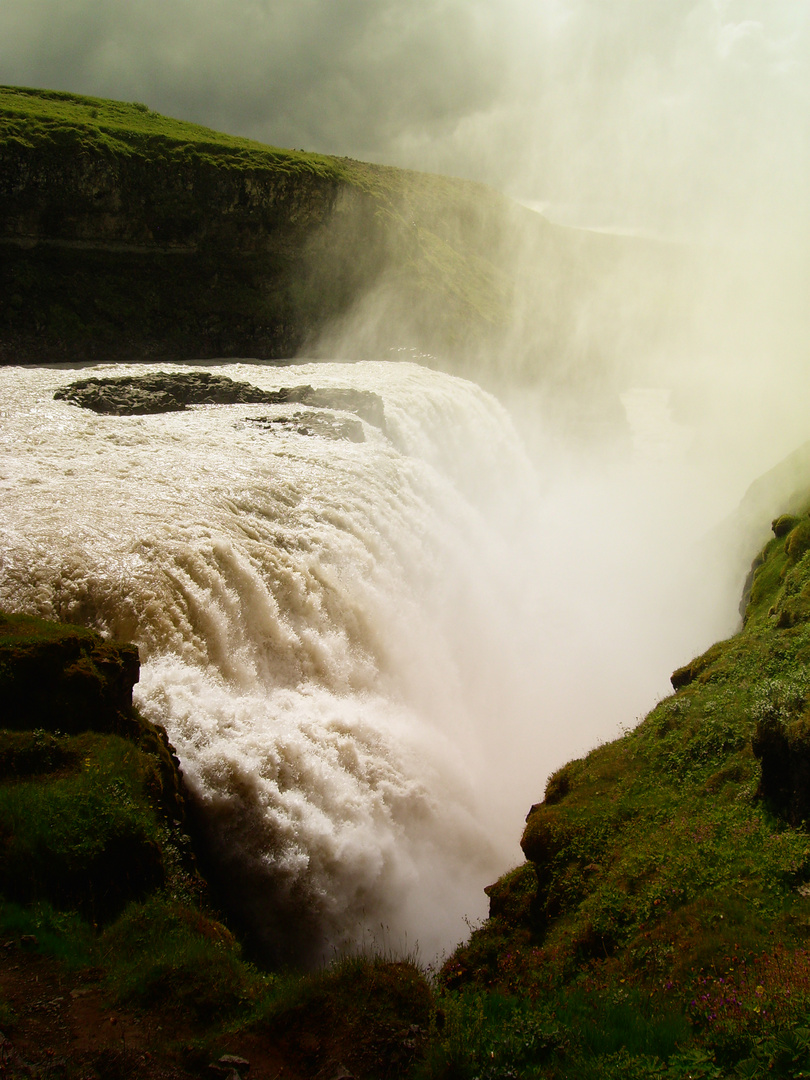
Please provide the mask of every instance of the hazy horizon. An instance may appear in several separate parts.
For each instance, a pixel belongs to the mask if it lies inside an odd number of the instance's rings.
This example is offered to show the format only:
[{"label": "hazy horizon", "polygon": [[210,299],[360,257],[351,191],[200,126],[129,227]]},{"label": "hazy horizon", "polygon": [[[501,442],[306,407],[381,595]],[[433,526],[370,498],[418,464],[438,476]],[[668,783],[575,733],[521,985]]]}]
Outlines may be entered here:
[{"label": "hazy horizon", "polygon": [[484,181],[573,224],[738,242],[805,237],[809,219],[805,180],[810,162],[810,9],[799,0],[669,0],[650,5],[633,0],[498,0],[310,0],[310,4],[262,0],[236,7],[221,0],[201,0],[191,9],[185,0],[148,0],[136,5],[120,0],[6,0],[0,11],[0,82],[140,101],[158,111],[279,146],[329,153]]}]

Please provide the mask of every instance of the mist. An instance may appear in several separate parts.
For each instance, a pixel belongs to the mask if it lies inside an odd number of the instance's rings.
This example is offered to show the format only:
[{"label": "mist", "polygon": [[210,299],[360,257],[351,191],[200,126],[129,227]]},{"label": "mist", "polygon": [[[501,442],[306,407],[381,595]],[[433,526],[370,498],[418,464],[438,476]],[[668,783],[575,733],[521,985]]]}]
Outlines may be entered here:
[{"label": "mist", "polygon": [[[739,626],[738,602],[746,571],[790,482],[741,517],[738,509],[752,483],[810,438],[810,319],[806,288],[810,277],[810,8],[800,0],[607,0],[466,0],[259,2],[235,8],[221,0],[128,3],[123,0],[6,0],[0,12],[0,80],[141,101],[156,110],[263,141],[484,181],[548,220],[551,229],[514,228],[492,254],[513,285],[509,323],[498,339],[462,357],[414,353],[407,313],[384,281],[308,350],[320,358],[413,359],[477,381],[505,406],[534,470],[530,497],[524,476],[500,489],[498,510],[477,489],[481,470],[460,467],[456,480],[511,538],[480,581],[470,568],[470,589],[481,602],[496,584],[501,590],[487,634],[488,664],[468,663],[459,689],[492,724],[466,736],[465,759],[479,787],[493,761],[487,792],[499,848],[487,871],[517,862],[522,818],[554,768],[631,725],[669,691],[669,672]],[[466,649],[462,595],[448,634],[463,654],[480,659],[481,642]]]},{"label": "mist", "polygon": [[0,77],[2,81],[142,101],[157,110],[261,141],[481,180],[540,207],[566,223],[738,242],[806,231],[810,14],[800,0],[665,0],[652,5],[635,0],[501,0],[378,0],[312,0],[305,4],[264,0],[235,7],[220,0],[144,0],[136,5],[120,0],[6,0],[0,13]]}]

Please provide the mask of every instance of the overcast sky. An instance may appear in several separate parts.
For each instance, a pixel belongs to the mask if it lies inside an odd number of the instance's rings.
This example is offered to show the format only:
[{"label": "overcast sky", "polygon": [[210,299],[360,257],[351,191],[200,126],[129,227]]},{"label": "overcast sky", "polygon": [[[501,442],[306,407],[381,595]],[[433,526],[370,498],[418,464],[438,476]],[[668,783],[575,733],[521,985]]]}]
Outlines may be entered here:
[{"label": "overcast sky", "polygon": [[141,101],[156,110],[280,146],[298,147],[481,179],[525,200],[552,204],[552,212],[594,224],[729,232],[744,221],[766,231],[807,221],[810,126],[810,3],[806,0],[0,0],[0,81]]}]

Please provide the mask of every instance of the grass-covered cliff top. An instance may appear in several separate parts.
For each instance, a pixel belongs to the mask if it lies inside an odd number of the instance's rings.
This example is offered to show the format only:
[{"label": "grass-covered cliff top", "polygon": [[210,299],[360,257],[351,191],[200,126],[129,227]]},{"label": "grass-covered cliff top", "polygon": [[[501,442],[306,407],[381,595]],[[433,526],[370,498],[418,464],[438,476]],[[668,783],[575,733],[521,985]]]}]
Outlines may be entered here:
[{"label": "grass-covered cliff top", "polygon": [[171,164],[204,164],[232,170],[270,170],[293,177],[310,175],[329,180],[345,182],[379,196],[399,196],[410,191],[433,203],[432,211],[439,210],[437,203],[464,198],[505,207],[509,201],[485,185],[435,174],[422,173],[300,150],[278,148],[163,115],[144,105],[44,89],[0,86],[0,150],[17,144],[28,147],[47,146],[75,153],[104,154]]},{"label": "grass-covered cliff top", "polygon": [[[660,338],[671,342],[688,324],[683,288],[690,297],[695,268],[671,245],[564,229],[480,183],[295,150],[280,149],[160,115],[144,106],[48,90],[0,86],[0,363],[167,360],[243,357],[284,360],[298,355],[361,358],[427,353],[440,368],[486,376],[502,367],[545,385],[575,383],[597,397],[632,361],[628,335],[642,338],[647,356]],[[635,315],[628,321],[626,297],[633,295]]]},{"label": "grass-covered cliff top", "polygon": [[0,148],[16,142],[26,146],[53,144],[78,153],[98,151],[126,156],[136,155],[188,161],[193,158],[227,167],[273,167],[292,171],[309,171],[332,177],[342,175],[338,161],[321,155],[272,148],[251,140],[228,135],[195,124],[166,117],[139,103],[127,103],[51,90],[3,86],[0,90]]},{"label": "grass-covered cliff top", "polygon": [[301,151],[280,149],[160,115],[144,106],[38,89],[0,87],[0,241],[6,250],[0,272],[0,359],[6,362],[47,359],[121,359],[232,356],[289,357],[336,325],[335,349],[350,349],[344,322],[374,293],[374,314],[362,320],[374,329],[363,350],[407,346],[446,352],[465,342],[468,349],[508,323],[512,288],[504,240],[533,231],[555,233],[545,220],[481,184]]}]

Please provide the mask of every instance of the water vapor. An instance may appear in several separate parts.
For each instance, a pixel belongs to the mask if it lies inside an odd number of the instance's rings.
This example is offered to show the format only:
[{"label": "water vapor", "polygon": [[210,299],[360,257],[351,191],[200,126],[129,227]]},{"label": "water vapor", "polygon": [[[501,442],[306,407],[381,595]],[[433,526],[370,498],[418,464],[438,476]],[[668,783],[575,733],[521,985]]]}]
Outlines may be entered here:
[{"label": "water vapor", "polygon": [[[668,691],[668,673],[738,625],[737,601],[750,557],[767,535],[768,520],[757,519],[734,546],[715,527],[733,512],[753,480],[810,437],[806,406],[810,387],[810,197],[810,8],[793,0],[379,0],[261,0],[245,5],[177,0],[5,0],[0,13],[2,81],[142,100],[154,109],[268,142],[484,180],[525,205],[486,227],[479,282],[500,283],[506,319],[484,348],[419,356],[414,327],[434,311],[398,297],[395,278],[381,280],[312,350],[341,359],[417,356],[423,367],[373,364],[312,371],[384,394],[392,435],[339,453],[310,443],[258,449],[230,419],[227,434],[193,433],[186,419],[126,423],[72,418],[36,378],[22,392],[21,443],[33,408],[49,438],[39,475],[23,476],[20,454],[4,461],[5,499],[21,516],[6,520],[1,600],[95,624],[141,643],[146,657],[140,702],[176,739],[224,866],[238,867],[246,907],[286,915],[303,905],[300,941],[349,943],[370,912],[401,930],[418,925],[428,949],[448,946],[490,877],[517,860],[521,821],[552,768],[633,722]],[[148,469],[153,437],[167,459],[160,510],[118,505],[118,489]],[[63,523],[71,468],[100,499],[99,521]],[[59,441],[61,426],[115,465],[99,484]],[[186,485],[188,447],[202,445],[194,484]],[[428,364],[474,378],[496,397],[467,382],[426,370]],[[271,947],[279,945],[271,921],[251,910]]]},{"label": "water vapor", "polygon": [[789,0],[668,0],[649,5],[633,0],[465,0],[380,0],[311,0],[307,4],[263,0],[236,8],[222,0],[203,0],[191,10],[184,0],[147,0],[135,6],[122,0],[6,0],[0,13],[0,69],[4,81],[145,101],[151,108],[279,145],[327,152],[483,180],[513,195],[542,204],[570,223],[697,236],[748,237],[807,228],[808,100],[810,93],[810,16],[804,4]]}]

